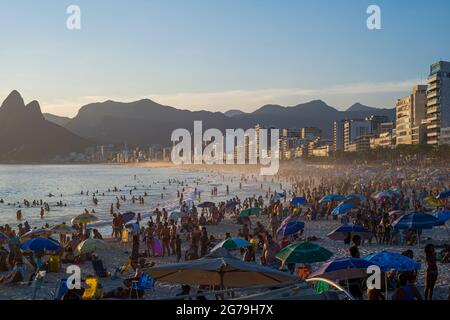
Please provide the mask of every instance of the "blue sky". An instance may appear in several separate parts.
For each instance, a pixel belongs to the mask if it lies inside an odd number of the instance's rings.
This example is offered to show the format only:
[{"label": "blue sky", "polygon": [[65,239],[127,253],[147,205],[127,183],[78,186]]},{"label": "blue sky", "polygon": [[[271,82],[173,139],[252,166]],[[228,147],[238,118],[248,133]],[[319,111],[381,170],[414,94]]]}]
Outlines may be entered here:
[{"label": "blue sky", "polygon": [[[293,105],[315,99],[321,99],[342,110],[357,101],[374,106],[392,107],[395,99],[408,93],[409,87],[426,79],[430,64],[440,59],[450,60],[450,0],[417,1],[397,0],[280,0],[129,0],[73,0],[1,1],[0,8],[1,69],[0,76],[0,100],[13,89],[19,90],[27,101],[38,99],[44,112],[73,116],[83,104],[110,99],[126,101],[147,97],[162,103],[189,109],[223,110],[233,108],[251,111],[266,103]],[[72,4],[80,5],[82,30],[70,31],[66,28],[66,8]],[[382,30],[368,30],[366,9],[371,3],[381,6]]]}]

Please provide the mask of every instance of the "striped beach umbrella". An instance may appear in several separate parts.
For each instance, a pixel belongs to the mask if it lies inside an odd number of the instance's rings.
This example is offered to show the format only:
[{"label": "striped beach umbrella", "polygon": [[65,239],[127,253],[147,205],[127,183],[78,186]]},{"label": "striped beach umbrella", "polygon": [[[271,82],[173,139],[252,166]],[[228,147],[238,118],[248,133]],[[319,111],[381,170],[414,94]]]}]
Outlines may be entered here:
[{"label": "striped beach umbrella", "polygon": [[283,237],[296,234],[297,233],[301,230],[303,230],[305,226],[305,223],[300,221],[291,221],[286,223],[281,225],[281,226],[277,231],[277,235]]},{"label": "striped beach umbrella", "polygon": [[339,227],[334,230],[327,235],[327,237],[333,240],[337,240],[338,241],[346,239],[349,233],[350,233],[352,238],[355,234],[361,237],[361,239],[369,239],[372,237],[372,233],[367,229],[359,225],[347,224]]},{"label": "striped beach umbrella", "polygon": [[433,215],[421,212],[414,212],[412,213],[406,214],[402,216],[395,221],[394,221],[392,225],[394,229],[398,230],[413,229],[429,229],[439,224],[439,219],[434,216]]},{"label": "striped beach umbrella", "polygon": [[367,276],[367,268],[375,264],[364,259],[356,258],[342,258],[340,259],[336,259],[325,263],[318,269],[313,272],[308,278],[313,278],[317,277],[324,278],[329,280],[336,281],[354,279],[363,278]]},{"label": "striped beach umbrella", "polygon": [[79,215],[71,220],[71,222],[73,225],[77,225],[90,223],[93,222],[98,221],[98,219],[95,215],[88,213],[84,213],[80,215]]},{"label": "striped beach umbrella", "polygon": [[57,234],[75,234],[79,232],[74,228],[71,226],[69,226],[64,223],[53,226],[49,229],[52,233]]}]

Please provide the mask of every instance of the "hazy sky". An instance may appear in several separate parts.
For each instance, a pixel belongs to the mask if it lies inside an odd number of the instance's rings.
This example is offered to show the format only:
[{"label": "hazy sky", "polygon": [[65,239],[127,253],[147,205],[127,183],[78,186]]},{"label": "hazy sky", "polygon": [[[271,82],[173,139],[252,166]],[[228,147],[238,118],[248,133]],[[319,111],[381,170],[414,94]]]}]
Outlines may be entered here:
[{"label": "hazy sky", "polygon": [[[27,102],[37,98],[43,111],[61,115],[74,116],[79,108],[86,103],[110,99],[128,101],[146,97],[161,103],[191,109],[224,110],[234,108],[251,111],[267,103],[293,105],[315,99],[323,99],[329,104],[342,109],[357,101],[374,106],[392,107],[396,98],[406,94],[412,85],[426,78],[430,64],[440,59],[450,60],[450,0],[413,1],[409,0],[238,0],[94,0],[18,0],[12,1],[0,0],[0,101],[13,89],[19,90]],[[66,9],[71,3],[81,7],[81,30],[71,31],[66,28]],[[381,6],[382,30],[368,30],[366,9],[371,3]]]}]

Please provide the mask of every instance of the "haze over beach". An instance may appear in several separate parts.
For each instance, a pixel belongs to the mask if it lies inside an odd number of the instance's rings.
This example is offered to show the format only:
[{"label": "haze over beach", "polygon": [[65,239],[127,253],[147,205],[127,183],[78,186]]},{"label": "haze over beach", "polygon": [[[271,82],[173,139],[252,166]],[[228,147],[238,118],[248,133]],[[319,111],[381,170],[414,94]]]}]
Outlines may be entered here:
[{"label": "haze over beach", "polygon": [[245,305],[252,299],[274,304],[280,300],[450,300],[450,44],[448,40],[450,2],[442,0],[425,2],[397,1],[282,1],[196,0],[146,1],[16,1],[3,5],[0,14],[0,37],[5,45],[0,56],[0,300],[177,300],[184,305],[176,314],[208,316],[211,309],[191,307],[188,300],[217,300]]}]

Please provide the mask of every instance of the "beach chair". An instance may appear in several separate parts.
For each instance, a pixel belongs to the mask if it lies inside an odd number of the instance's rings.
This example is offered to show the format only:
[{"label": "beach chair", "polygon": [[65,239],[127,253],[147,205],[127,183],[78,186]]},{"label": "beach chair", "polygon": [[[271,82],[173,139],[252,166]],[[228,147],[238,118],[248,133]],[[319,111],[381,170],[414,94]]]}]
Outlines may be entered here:
[{"label": "beach chair", "polygon": [[59,281],[58,279],[57,285],[54,296],[54,300],[62,300],[63,297],[69,290],[67,286],[67,279],[60,279]]},{"label": "beach chair", "polygon": [[87,277],[85,281],[85,283],[90,287],[85,289],[82,298],[82,300],[94,300],[96,297],[98,285],[98,278],[94,277]]},{"label": "beach chair", "polygon": [[50,256],[48,264],[48,272],[54,272],[58,273],[60,270],[60,257],[57,255],[53,255],[51,256]]},{"label": "beach chair", "polygon": [[139,300],[139,292],[141,291],[145,293],[146,290],[152,290],[154,289],[155,281],[149,275],[145,273],[141,275],[140,279],[136,281],[136,280],[132,281],[129,298],[131,298],[134,291],[137,300],[138,298]]}]

